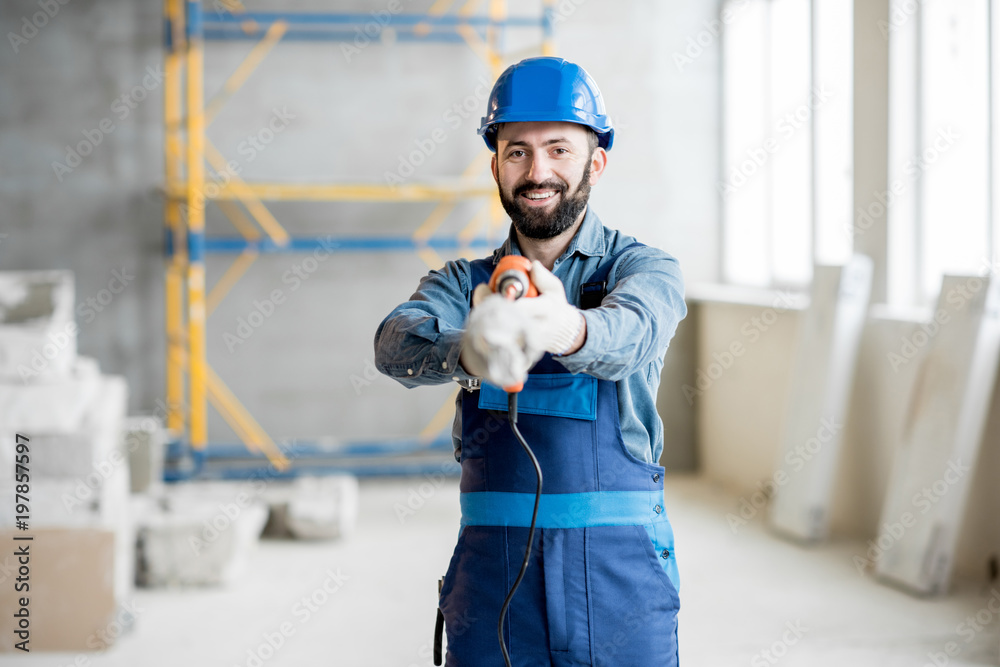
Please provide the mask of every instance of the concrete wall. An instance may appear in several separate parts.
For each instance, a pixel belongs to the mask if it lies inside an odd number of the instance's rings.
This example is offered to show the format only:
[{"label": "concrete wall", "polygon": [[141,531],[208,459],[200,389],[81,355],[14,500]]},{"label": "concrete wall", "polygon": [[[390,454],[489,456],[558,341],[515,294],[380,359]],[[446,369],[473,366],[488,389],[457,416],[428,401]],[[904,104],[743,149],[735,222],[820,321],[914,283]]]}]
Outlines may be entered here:
[{"label": "concrete wall", "polygon": [[[34,2],[20,1],[0,3],[0,203],[0,269],[72,269],[76,275],[80,353],[99,358],[105,372],[128,376],[132,408],[151,407],[162,386],[163,335],[162,330],[161,199],[156,190],[161,182],[161,97],[157,82],[149,78],[150,92],[142,84],[148,67],[157,68],[161,62],[158,3],[100,2],[57,4],[58,13],[34,34],[22,24],[42,9]],[[51,165],[65,160],[65,145],[88,141],[84,133],[100,141],[73,171],[58,178]],[[118,295],[109,290],[116,270],[122,272],[128,287]],[[29,35],[27,43],[12,43],[8,33]],[[103,118],[114,124],[110,135],[99,130]],[[125,93],[136,108],[115,101]]]},{"label": "concrete wall", "polygon": [[[106,372],[125,374],[131,386],[130,410],[155,410],[163,392],[162,131],[162,84],[147,74],[162,67],[160,3],[95,0],[65,4],[25,45],[0,44],[0,231],[0,269],[70,268],[77,273],[81,353],[97,357]],[[445,134],[411,179],[430,180],[459,173],[484,149],[475,132],[491,82],[486,65],[465,45],[372,44],[347,54],[340,44],[287,43],[274,50],[208,128],[208,139],[251,180],[380,181],[439,127]],[[401,437],[419,431],[443,405],[450,387],[410,392],[371,372],[371,338],[380,319],[409,293],[429,267],[415,255],[338,255],[311,268],[302,255],[261,256],[207,322],[210,364],[273,436]],[[594,205],[605,221],[679,256],[689,281],[716,280],[717,200],[712,187],[718,172],[718,45],[715,37],[682,68],[674,60],[705,27],[717,8],[717,0],[677,3],[631,0],[611,3],[570,0],[558,4],[557,53],[583,63],[599,82],[619,131],[606,178],[594,192]],[[409,235],[435,207],[431,204],[280,204],[269,207],[290,232],[302,234]],[[251,42],[208,44],[205,91],[210,99],[251,48]],[[228,346],[223,338],[275,291],[285,299],[244,344]],[[52,166],[107,118],[114,126],[72,172],[57,174]],[[685,403],[665,419],[675,432],[678,461],[693,461],[693,421]],[[0,34],[17,33],[39,8],[35,1],[14,0],[0,4]],[[99,299],[118,268],[133,276],[126,289],[91,314],[85,299]],[[261,152],[244,143],[268,124],[276,111],[291,117]],[[460,230],[483,203],[459,204],[440,228],[446,234]],[[330,6],[322,2],[248,3],[251,8],[315,9]],[[521,56],[537,54],[537,33],[528,39],[511,35],[510,45]],[[208,233],[235,235],[230,224],[210,205]],[[215,412],[209,417],[212,440],[235,438]],[[338,10],[378,11],[384,1],[337,2]],[[208,261],[208,283],[213,285],[232,259],[228,257]],[[537,11],[539,2],[517,0],[510,13]],[[407,11],[427,10],[431,0],[404,2]],[[473,112],[453,110],[469,101]]]},{"label": "concrete wall", "polygon": [[[715,377],[696,398],[699,456],[702,474],[734,491],[741,498],[749,499],[772,481],[783,429],[791,360],[786,351],[794,348],[799,310],[778,311],[775,323],[765,331],[756,325],[775,301],[778,294],[766,293],[755,304],[707,299],[694,304],[699,333],[696,371]],[[833,538],[873,539],[877,534],[881,511],[897,447],[902,437],[910,397],[925,348],[908,362],[893,365],[886,355],[899,352],[903,339],[911,340],[922,320],[878,313],[869,319],[863,334],[847,422],[844,430],[842,456],[836,479],[832,516]],[[1000,392],[994,391],[991,413],[972,484],[956,558],[956,574],[980,578],[987,575],[987,559],[1000,553],[1000,530],[995,519],[1000,503],[1000,490],[994,482],[1000,461]],[[735,339],[744,343],[746,352],[721,371],[719,358]],[[751,520],[766,521],[763,510]],[[756,340],[740,332],[759,332]]]}]

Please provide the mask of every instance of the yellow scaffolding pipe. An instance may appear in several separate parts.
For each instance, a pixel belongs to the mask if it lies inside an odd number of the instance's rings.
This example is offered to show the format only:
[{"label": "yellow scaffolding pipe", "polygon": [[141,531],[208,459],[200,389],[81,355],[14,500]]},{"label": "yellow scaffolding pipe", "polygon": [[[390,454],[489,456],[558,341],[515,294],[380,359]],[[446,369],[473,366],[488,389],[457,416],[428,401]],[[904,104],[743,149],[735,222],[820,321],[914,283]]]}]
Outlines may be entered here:
[{"label": "yellow scaffolding pipe", "polygon": [[215,284],[209,293],[206,302],[206,316],[211,315],[225,296],[245,273],[254,262],[258,256],[257,252],[247,250],[241,253],[230,265],[224,274]]},{"label": "yellow scaffolding pipe", "polygon": [[[435,230],[439,227],[455,208],[455,199],[446,199],[438,204],[431,213],[412,235],[412,239],[419,244],[426,243]],[[416,251],[421,260],[431,269],[437,269],[444,265],[444,261],[435,250],[427,246],[418,246]]]},{"label": "yellow scaffolding pipe", "polygon": [[205,126],[210,125],[219,111],[232,96],[246,81],[252,72],[257,68],[264,58],[283,36],[287,30],[287,23],[283,21],[278,21],[270,26],[265,35],[254,47],[237,69],[229,78],[224,85],[222,91],[211,100],[205,111]]},{"label": "yellow scaffolding pipe", "polygon": [[472,26],[466,24],[457,26],[456,30],[463,38],[472,51],[483,60],[484,63],[491,68],[491,71],[495,69],[495,56],[493,51]]},{"label": "yellow scaffolding pipe", "polygon": [[261,238],[260,232],[244,214],[236,203],[229,201],[221,201],[216,204],[224,214],[232,223],[234,227],[247,241],[255,241]]},{"label": "yellow scaffolding pipe", "polygon": [[244,182],[240,185],[234,185],[235,179],[226,184],[214,184],[219,190],[207,198],[214,201],[238,200],[251,195],[262,201],[325,201],[348,201],[403,202],[436,201],[449,198],[472,199],[488,196],[494,192],[496,185],[470,185],[458,183],[426,184],[405,184],[393,186],[377,184],[314,184],[292,183],[264,183]]},{"label": "yellow scaffolding pipe", "polygon": [[[436,251],[429,247],[420,245],[426,243],[447,217],[454,210],[456,202],[452,197],[440,202],[426,219],[412,234],[412,238],[418,245],[416,252],[430,269],[437,269],[444,265],[444,261]],[[491,152],[484,150],[470,163],[461,175],[461,182],[467,182],[475,178],[482,169],[490,164],[488,157],[484,161],[483,154],[489,156]]]},{"label": "yellow scaffolding pipe", "polygon": [[[413,233],[412,238],[418,242],[426,242],[440,226],[447,217],[454,209],[456,203],[454,197],[447,197],[437,205],[433,211]],[[483,161],[483,153],[491,154],[484,150],[466,167],[460,178],[461,183],[466,183],[475,178],[485,165],[489,164],[489,160]]]},{"label": "yellow scaffolding pipe", "polygon": [[[554,41],[552,37],[547,35],[543,36],[542,51],[542,56],[555,56],[556,49]],[[555,4],[555,0],[543,0],[543,11],[550,15],[554,12]]]},{"label": "yellow scaffolding pipe", "polygon": [[[489,56],[489,63],[493,79],[496,80],[502,72],[503,68],[503,62],[499,52],[500,39],[502,28],[491,26],[487,33],[487,37]],[[497,22],[507,19],[507,6],[505,0],[490,0],[489,10],[491,19]]]},{"label": "yellow scaffolding pipe", "polygon": [[[189,259],[187,275],[188,319],[189,407],[190,412],[189,425],[191,444],[196,449],[204,449],[207,443],[206,355],[205,346],[205,271],[203,257]],[[197,35],[187,43],[187,119],[188,123],[187,158],[187,194],[189,235],[200,237],[204,234],[204,143],[203,76],[204,58],[203,41]]]},{"label": "yellow scaffolding pipe", "polygon": [[464,16],[466,17],[471,16],[475,13],[482,1],[483,0],[468,0],[464,6],[462,6],[458,13],[460,16]]},{"label": "yellow scaffolding pipe", "polygon": [[487,220],[487,214],[489,207],[489,202],[475,214],[470,221],[458,234],[458,238],[462,244],[469,245],[478,233],[480,228],[483,227]]},{"label": "yellow scaffolding pipe", "polygon": [[257,445],[252,434],[244,430],[242,423],[238,420],[232,417],[231,413],[227,410],[225,403],[213,392],[209,390],[208,395],[209,401],[226,422],[234,431],[250,452],[260,452],[260,448]]},{"label": "yellow scaffolding pipe", "polygon": [[[216,183],[206,184],[204,192],[209,193],[217,191],[221,193],[225,189],[231,189],[237,199],[242,202],[247,209],[258,223],[276,244],[281,245],[288,244],[289,236],[287,232],[253,192],[251,192],[246,183],[236,174],[229,170],[225,159],[211,142],[205,141],[205,154],[209,162],[218,173],[225,174],[227,180],[225,184]],[[209,190],[209,184],[213,189]]]},{"label": "yellow scaffolding pipe", "polygon": [[488,235],[491,239],[494,235],[498,235],[503,230],[503,226],[506,221],[505,212],[498,196],[490,202],[490,223]]},{"label": "yellow scaffolding pipe", "polygon": [[235,424],[234,428],[249,449],[262,451],[277,470],[286,470],[289,466],[288,459],[284,456],[269,435],[253,418],[246,409],[213,370],[206,365],[206,376],[208,389],[213,398],[213,402],[230,424]]},{"label": "yellow scaffolding pipe", "polygon": [[438,434],[451,423],[454,417],[456,393],[461,389],[456,386],[441,407],[419,434],[418,439],[423,442],[428,442],[433,441]]},{"label": "yellow scaffolding pipe", "polygon": [[[166,427],[172,431],[181,432],[184,428],[184,367],[186,355],[185,346],[183,304],[184,274],[186,270],[186,251],[182,250],[186,241],[182,218],[181,201],[169,197],[165,202],[165,225],[167,233],[172,237],[173,251],[167,262],[165,284],[166,366]],[[183,16],[180,0],[166,0],[163,13],[171,28],[171,47],[166,54],[164,67],[165,179],[168,190],[177,187],[181,180],[182,155],[180,138],[182,107],[181,73],[182,69],[182,53],[178,47],[183,35]]]},{"label": "yellow scaffolding pipe", "polygon": [[416,229],[412,235],[412,239],[419,243],[426,243],[447,217],[455,209],[455,201],[452,199],[446,199],[437,205],[431,213],[420,226]]},{"label": "yellow scaffolding pipe", "polygon": [[[427,13],[432,16],[442,16],[450,9],[455,0],[436,0]],[[420,22],[413,27],[414,34],[420,36],[425,36],[430,33],[431,28],[429,24],[425,22]]]}]

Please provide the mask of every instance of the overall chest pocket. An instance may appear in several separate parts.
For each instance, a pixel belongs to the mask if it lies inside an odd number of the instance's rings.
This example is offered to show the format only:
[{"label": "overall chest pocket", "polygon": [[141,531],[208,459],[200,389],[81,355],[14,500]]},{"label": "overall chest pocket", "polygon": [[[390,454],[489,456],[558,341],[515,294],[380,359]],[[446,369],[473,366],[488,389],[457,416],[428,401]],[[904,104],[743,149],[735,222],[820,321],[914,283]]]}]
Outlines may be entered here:
[{"label": "overall chest pocket", "polygon": [[[564,373],[530,375],[518,397],[518,412],[538,415],[578,419],[588,421],[595,421],[597,416],[598,379],[589,375]],[[508,395],[500,388],[485,382],[481,385],[479,395],[479,409],[507,412],[508,404]]]}]

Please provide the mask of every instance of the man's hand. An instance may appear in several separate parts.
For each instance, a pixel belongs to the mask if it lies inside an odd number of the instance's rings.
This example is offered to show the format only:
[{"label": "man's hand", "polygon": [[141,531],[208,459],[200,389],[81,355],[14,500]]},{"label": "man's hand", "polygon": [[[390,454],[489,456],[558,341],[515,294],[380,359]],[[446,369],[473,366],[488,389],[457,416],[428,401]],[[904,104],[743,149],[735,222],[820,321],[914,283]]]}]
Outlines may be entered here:
[{"label": "man's hand", "polygon": [[500,387],[515,385],[524,382],[530,369],[544,353],[544,349],[533,344],[530,332],[533,328],[533,324],[526,314],[517,308],[518,302],[512,302],[499,295],[492,293],[487,284],[481,284],[475,290],[472,301],[473,307],[468,318],[463,338],[460,363],[469,374],[483,378]]},{"label": "man's hand", "polygon": [[534,346],[556,355],[566,355],[577,351],[586,340],[586,322],[580,310],[568,303],[563,282],[537,261],[532,261],[531,279],[539,293],[538,297],[519,300],[516,304],[531,322],[528,332]]},{"label": "man's hand", "polygon": [[460,362],[468,373],[481,377],[499,386],[509,386],[524,382],[530,369],[545,352],[561,355],[570,354],[582,346],[586,337],[586,324],[581,311],[568,303],[563,283],[540,263],[534,260],[531,270],[531,279],[539,293],[537,297],[511,301],[491,292],[486,283],[477,286],[472,299],[473,307],[466,324]]}]

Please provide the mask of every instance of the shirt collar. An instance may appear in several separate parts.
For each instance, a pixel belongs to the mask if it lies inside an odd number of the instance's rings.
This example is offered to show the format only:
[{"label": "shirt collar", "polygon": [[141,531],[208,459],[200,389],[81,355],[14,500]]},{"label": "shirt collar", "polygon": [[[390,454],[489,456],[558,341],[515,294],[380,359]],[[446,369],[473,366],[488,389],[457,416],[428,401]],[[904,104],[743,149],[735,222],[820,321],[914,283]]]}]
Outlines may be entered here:
[{"label": "shirt collar", "polygon": [[[587,256],[603,256],[606,252],[605,236],[603,232],[603,224],[588,202],[585,216],[578,230],[560,259],[565,259],[577,253]],[[501,247],[493,252],[493,264],[497,263],[501,257],[511,254],[518,255],[522,254],[518,244],[514,226],[511,224],[508,237]]]}]

